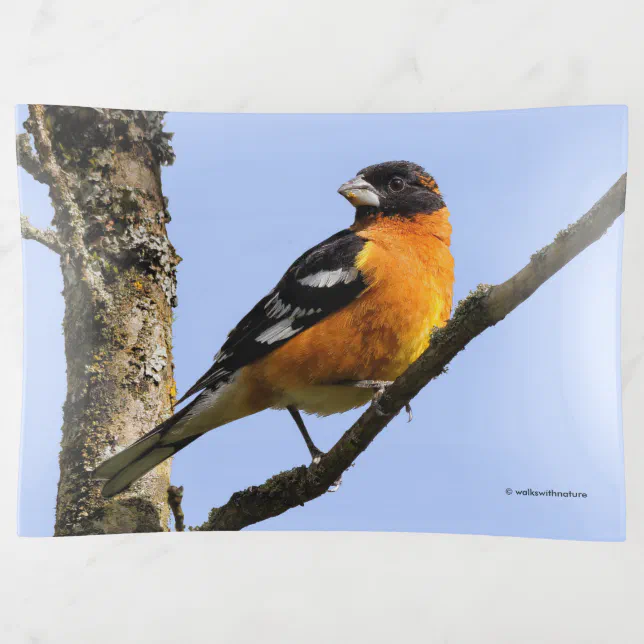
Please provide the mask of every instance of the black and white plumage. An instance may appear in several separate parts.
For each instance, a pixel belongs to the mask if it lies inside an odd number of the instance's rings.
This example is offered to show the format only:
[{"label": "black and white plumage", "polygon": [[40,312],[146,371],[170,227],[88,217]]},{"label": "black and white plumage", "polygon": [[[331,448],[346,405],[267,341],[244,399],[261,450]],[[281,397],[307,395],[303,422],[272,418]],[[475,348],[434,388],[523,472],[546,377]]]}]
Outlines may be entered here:
[{"label": "black and white plumage", "polygon": [[362,274],[354,266],[356,257],[364,246],[365,240],[346,228],[306,252],[293,263],[278,283],[239,323],[229,334],[226,341],[214,359],[214,364],[184,395],[177,403],[182,402],[202,389],[215,386],[219,382],[226,379],[238,369],[263,357],[283,344],[289,339],[345,306],[362,293],[366,286]]}]

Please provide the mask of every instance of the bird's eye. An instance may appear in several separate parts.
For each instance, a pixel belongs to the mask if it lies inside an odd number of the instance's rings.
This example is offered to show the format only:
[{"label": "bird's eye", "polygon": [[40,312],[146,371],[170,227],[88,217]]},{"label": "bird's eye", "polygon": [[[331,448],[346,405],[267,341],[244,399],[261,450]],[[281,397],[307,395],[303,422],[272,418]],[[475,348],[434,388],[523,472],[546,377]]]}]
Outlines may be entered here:
[{"label": "bird's eye", "polygon": [[400,192],[405,186],[404,180],[399,177],[393,177],[389,183],[389,189],[393,192]]}]

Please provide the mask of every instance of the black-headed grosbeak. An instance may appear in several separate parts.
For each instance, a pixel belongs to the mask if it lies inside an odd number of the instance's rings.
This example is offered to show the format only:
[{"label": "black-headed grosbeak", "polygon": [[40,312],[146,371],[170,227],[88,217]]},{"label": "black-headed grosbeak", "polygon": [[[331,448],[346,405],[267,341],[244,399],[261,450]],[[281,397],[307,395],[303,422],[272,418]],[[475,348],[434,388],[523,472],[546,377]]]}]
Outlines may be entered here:
[{"label": "black-headed grosbeak", "polygon": [[95,476],[107,480],[102,495],[112,497],[207,431],[268,408],[288,409],[298,426],[315,461],[321,454],[309,436],[298,410],[323,416],[346,411],[367,404],[381,384],[395,379],[428,348],[431,328],[444,325],[451,314],[454,264],[450,249],[451,227],[447,208],[434,179],[417,164],[399,161],[369,166],[337,190],[356,208],[354,224],[307,251],[291,265],[274,289],[258,302],[231,332],[208,371],[186,393],[179,402],[201,391],[194,400],[128,448],[98,466]]}]

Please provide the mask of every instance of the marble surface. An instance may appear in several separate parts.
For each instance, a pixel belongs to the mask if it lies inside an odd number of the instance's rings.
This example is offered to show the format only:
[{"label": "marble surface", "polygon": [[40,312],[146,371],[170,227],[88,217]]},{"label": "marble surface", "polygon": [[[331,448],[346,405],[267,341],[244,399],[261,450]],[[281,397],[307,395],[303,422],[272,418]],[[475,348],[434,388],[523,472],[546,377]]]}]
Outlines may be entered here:
[{"label": "marble surface", "polygon": [[[641,37],[644,10],[640,2],[552,1],[337,2],[305,3],[248,0],[242,3],[113,0],[109,3],[25,1],[0,8],[2,75],[0,94],[0,303],[2,450],[0,454],[0,639],[6,643],[163,642],[393,642],[621,642],[644,642],[644,622],[641,618],[644,578],[644,401],[642,260],[644,192],[644,41]],[[509,538],[400,534],[277,533],[157,535],[45,539],[16,538],[16,490],[20,425],[22,296],[13,104],[30,102],[196,111],[349,112],[476,110],[601,103],[630,105],[629,179],[624,256],[622,343],[627,496],[627,541],[623,543],[582,543]]]}]

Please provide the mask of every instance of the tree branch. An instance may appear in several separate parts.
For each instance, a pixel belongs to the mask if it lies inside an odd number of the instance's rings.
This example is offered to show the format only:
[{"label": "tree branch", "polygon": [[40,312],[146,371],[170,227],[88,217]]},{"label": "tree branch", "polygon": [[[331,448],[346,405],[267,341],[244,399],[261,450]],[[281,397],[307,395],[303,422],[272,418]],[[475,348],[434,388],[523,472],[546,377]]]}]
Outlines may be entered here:
[{"label": "tree branch", "polygon": [[[16,135],[16,151],[18,164],[22,167],[39,182],[50,185],[52,180],[52,175],[50,171],[45,168],[40,156],[32,147],[28,132]],[[21,233],[23,238],[37,241],[58,254],[62,254],[63,250],[63,245],[56,232],[50,229],[41,230],[32,225],[26,216],[21,215]],[[30,113],[33,117],[33,110],[30,109]]]},{"label": "tree branch", "polygon": [[174,518],[176,531],[184,531],[184,514],[181,505],[183,497],[183,486],[178,487],[172,485],[169,486],[167,491],[168,499],[168,503],[172,511]]},{"label": "tree branch", "polygon": [[40,183],[50,184],[50,176],[43,168],[39,158],[32,148],[28,133],[21,133],[16,136],[16,151],[18,164],[22,167]]},{"label": "tree branch", "polygon": [[26,216],[21,215],[21,234],[24,239],[33,240],[37,241],[61,256],[64,251],[64,247],[55,231],[49,228],[42,230],[32,225]]},{"label": "tree branch", "polygon": [[475,337],[504,318],[529,297],[545,282],[589,245],[598,240],[624,211],[625,203],[626,177],[625,173],[592,208],[575,223],[558,233],[554,241],[532,256],[529,263],[514,276],[497,286],[481,285],[460,303],[446,326],[433,331],[429,348],[375,401],[317,464],[301,466],[274,476],[260,486],[253,486],[234,494],[226,504],[211,511],[206,522],[196,529],[206,531],[237,530],[278,515],[323,495],[384,428],[421,389],[444,372],[448,364]]}]

